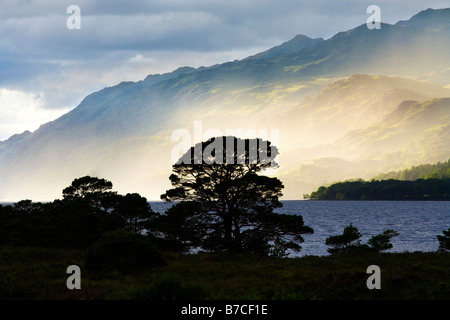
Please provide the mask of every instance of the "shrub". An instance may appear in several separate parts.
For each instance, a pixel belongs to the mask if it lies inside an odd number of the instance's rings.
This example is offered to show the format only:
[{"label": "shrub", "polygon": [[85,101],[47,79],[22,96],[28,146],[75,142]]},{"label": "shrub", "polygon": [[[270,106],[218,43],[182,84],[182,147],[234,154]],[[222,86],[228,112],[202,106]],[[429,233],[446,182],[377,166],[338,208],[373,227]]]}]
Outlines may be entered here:
[{"label": "shrub", "polygon": [[443,230],[443,235],[437,235],[437,238],[439,242],[439,251],[450,251],[450,228],[447,230]]},{"label": "shrub", "polygon": [[206,291],[202,286],[190,283],[184,283],[178,276],[172,275],[164,275],[155,281],[152,286],[147,286],[138,290],[133,297],[136,300],[203,300],[206,296]]},{"label": "shrub", "polygon": [[359,239],[362,235],[359,232],[357,228],[350,224],[344,228],[343,234],[334,236],[327,237],[325,244],[332,247],[326,250],[332,254],[340,254],[354,252],[361,248],[361,244]]},{"label": "shrub", "polygon": [[372,250],[378,252],[384,251],[392,248],[393,246],[390,242],[391,238],[399,235],[399,233],[394,230],[388,229],[381,234],[376,235],[369,239],[368,242],[369,245]]},{"label": "shrub", "polygon": [[140,234],[136,234],[122,229],[117,230],[104,233],[99,240],[88,249],[86,257],[86,268],[93,271],[103,271],[116,270],[123,273],[138,273],[148,269],[166,265],[166,263],[161,253],[151,241],[148,237]]},{"label": "shrub", "polygon": [[326,240],[325,244],[332,247],[326,250],[332,254],[339,254],[363,252],[381,252],[392,248],[393,246],[390,242],[391,238],[400,235],[395,230],[387,229],[381,234],[376,235],[370,238],[367,244],[361,244],[359,238],[363,235],[351,224],[344,228],[343,234],[329,237]]}]

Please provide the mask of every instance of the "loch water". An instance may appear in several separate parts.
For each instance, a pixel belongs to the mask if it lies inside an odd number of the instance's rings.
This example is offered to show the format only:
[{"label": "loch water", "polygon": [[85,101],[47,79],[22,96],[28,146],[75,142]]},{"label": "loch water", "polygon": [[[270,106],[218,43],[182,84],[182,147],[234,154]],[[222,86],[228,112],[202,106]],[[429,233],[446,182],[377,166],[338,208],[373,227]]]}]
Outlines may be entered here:
[{"label": "loch water", "polygon": [[[450,201],[294,201],[282,201],[283,207],[276,209],[278,213],[301,215],[306,225],[314,229],[314,234],[303,235],[304,241],[301,245],[303,249],[294,256],[317,255],[328,255],[325,239],[332,235],[342,234],[344,227],[352,223],[362,235],[361,242],[366,243],[368,239],[374,235],[381,233],[386,229],[396,230],[400,235],[390,240],[394,247],[386,252],[412,252],[416,251],[427,252],[438,250],[439,244],[436,236],[442,234],[443,230],[450,228]],[[164,212],[172,204],[161,202],[150,202],[152,209],[158,212]]]}]

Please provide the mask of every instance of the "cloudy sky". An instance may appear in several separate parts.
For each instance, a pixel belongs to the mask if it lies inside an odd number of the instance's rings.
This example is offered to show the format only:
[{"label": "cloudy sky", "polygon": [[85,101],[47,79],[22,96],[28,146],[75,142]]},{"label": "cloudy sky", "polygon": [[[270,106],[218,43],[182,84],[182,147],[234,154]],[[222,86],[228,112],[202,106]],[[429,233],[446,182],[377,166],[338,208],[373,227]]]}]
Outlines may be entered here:
[{"label": "cloudy sky", "polygon": [[[0,0],[0,141],[25,130],[35,131],[39,125],[52,120],[72,109],[88,94],[123,81],[139,81],[149,74],[169,72],[181,66],[206,66],[247,57],[289,40],[298,34],[328,39],[338,32],[348,30],[365,23],[370,14],[366,12],[368,6],[374,4],[380,6],[382,23],[392,23],[408,19],[419,11],[429,8],[444,8],[450,6],[448,0],[345,0],[341,1],[331,0],[153,0],[145,1],[117,0]],[[77,5],[80,9],[80,20],[73,20],[73,11],[66,12],[70,5]],[[80,21],[80,29],[68,29],[68,20],[70,25]]]}]

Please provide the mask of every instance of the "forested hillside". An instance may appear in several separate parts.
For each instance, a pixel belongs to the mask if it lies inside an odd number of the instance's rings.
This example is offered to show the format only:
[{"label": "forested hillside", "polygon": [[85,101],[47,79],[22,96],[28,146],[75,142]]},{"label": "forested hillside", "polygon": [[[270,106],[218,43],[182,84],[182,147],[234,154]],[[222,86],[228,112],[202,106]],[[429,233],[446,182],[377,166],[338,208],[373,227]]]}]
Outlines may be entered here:
[{"label": "forested hillside", "polygon": [[420,179],[412,181],[406,181],[389,179],[380,181],[375,180],[369,181],[349,181],[336,183],[327,187],[323,186],[305,198],[313,200],[450,200],[450,179]]},{"label": "forested hillside", "polygon": [[438,162],[434,164],[425,164],[416,166],[406,169],[394,172],[394,171],[379,175],[374,178],[376,180],[386,180],[390,179],[405,180],[430,179],[428,178],[445,179],[450,178],[450,159],[446,162]]}]

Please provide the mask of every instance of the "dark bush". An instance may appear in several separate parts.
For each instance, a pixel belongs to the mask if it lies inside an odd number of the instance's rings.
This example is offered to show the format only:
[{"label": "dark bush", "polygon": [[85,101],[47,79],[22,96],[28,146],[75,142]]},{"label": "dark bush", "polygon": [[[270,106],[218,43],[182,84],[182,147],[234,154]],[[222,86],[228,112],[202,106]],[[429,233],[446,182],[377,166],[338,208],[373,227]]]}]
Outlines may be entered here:
[{"label": "dark bush", "polygon": [[134,296],[134,299],[139,300],[203,300],[206,296],[206,291],[202,286],[190,283],[184,283],[178,276],[170,275],[164,275],[155,281],[152,286],[147,286],[137,291]]},{"label": "dark bush", "polygon": [[439,242],[439,251],[450,251],[450,228],[446,230],[443,230],[443,235],[437,235],[437,238]]},{"label": "dark bush", "polygon": [[152,268],[167,265],[161,253],[151,241],[148,237],[121,229],[117,229],[119,230],[107,232],[101,236],[101,238],[88,249],[86,259],[86,269],[99,272],[114,270],[124,273],[138,273]]}]

